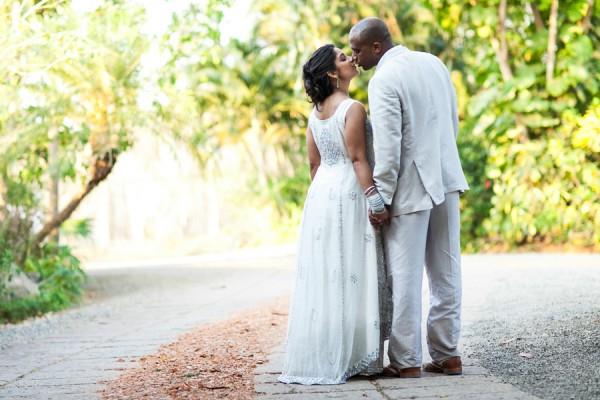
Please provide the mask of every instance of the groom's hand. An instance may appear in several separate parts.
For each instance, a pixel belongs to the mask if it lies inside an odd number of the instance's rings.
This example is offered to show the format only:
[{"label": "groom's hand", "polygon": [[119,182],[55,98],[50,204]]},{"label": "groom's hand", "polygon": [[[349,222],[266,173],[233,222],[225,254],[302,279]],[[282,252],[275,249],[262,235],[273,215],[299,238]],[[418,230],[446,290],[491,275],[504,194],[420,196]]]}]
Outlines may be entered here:
[{"label": "groom's hand", "polygon": [[385,224],[389,224],[391,217],[391,215],[387,206],[386,206],[383,212],[375,214],[374,214],[380,221],[382,225]]},{"label": "groom's hand", "polygon": [[372,226],[376,228],[379,228],[380,224],[379,220],[375,217],[371,210],[369,210],[368,214],[369,220]]},{"label": "groom's hand", "polygon": [[369,212],[369,219],[371,223],[374,227],[379,227],[383,225],[384,224],[388,224],[390,220],[391,216],[386,206],[383,212],[379,213],[373,213],[370,209]]}]

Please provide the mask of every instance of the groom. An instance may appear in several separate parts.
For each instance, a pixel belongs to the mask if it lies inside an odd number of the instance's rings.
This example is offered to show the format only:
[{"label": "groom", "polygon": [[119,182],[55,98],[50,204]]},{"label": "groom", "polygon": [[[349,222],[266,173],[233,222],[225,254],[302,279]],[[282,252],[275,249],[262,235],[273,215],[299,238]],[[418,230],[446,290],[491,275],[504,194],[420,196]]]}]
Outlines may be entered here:
[{"label": "groom", "polygon": [[461,287],[459,193],[469,188],[462,170],[456,143],[458,124],[456,97],[448,71],[442,62],[431,54],[412,51],[400,45],[394,46],[385,22],[376,18],[366,18],[355,24],[348,34],[355,62],[366,70],[376,66],[376,71],[368,84],[369,105],[374,135],[375,158],[374,181],[387,207],[381,214],[371,214],[371,222],[384,226],[386,260],[391,281],[394,304],[389,349],[390,366],[385,369],[385,374],[408,378],[421,376],[421,293],[424,264],[428,275],[430,291],[430,307],[427,322],[427,344],[433,362],[422,367],[425,371],[456,375],[462,373],[462,364],[457,347],[460,333]]}]

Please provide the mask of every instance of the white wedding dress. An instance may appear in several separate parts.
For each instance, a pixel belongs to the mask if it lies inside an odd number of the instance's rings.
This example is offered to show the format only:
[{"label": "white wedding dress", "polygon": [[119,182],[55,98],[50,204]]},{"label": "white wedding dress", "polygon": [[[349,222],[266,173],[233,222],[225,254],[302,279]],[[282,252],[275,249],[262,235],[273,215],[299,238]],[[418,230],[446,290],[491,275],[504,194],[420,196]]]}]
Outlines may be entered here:
[{"label": "white wedding dress", "polygon": [[[345,99],[329,119],[319,120],[313,110],[308,122],[321,157],[321,162],[310,188],[305,202],[299,240],[296,281],[290,312],[284,369],[278,380],[285,383],[316,384],[340,384],[353,375],[378,373],[382,370],[383,340],[389,334],[389,298],[379,236],[368,221],[367,204],[347,152],[343,137],[346,112],[355,100]],[[372,133],[367,121],[368,155],[372,157]]]}]

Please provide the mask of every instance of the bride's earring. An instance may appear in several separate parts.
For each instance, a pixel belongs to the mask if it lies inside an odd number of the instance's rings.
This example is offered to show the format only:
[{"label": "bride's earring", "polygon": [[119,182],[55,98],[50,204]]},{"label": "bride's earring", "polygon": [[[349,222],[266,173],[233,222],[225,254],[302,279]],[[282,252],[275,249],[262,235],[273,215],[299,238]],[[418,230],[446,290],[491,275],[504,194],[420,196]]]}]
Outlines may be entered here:
[{"label": "bride's earring", "polygon": [[338,90],[340,86],[339,85],[339,77],[336,77],[336,88],[338,88]]}]

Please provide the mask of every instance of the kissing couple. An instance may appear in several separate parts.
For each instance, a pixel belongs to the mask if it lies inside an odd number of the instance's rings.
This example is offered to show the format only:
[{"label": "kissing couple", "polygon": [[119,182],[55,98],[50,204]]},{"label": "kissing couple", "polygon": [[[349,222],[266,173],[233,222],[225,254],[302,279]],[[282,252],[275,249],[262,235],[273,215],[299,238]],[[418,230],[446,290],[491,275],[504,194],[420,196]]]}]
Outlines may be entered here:
[{"label": "kissing couple", "polygon": [[[290,309],[284,368],[278,380],[285,383],[314,384],[341,384],[354,375],[381,375],[417,379],[423,371],[456,375],[463,373],[458,346],[461,318],[461,276],[459,194],[468,189],[457,149],[458,120],[456,95],[447,68],[436,56],[393,44],[388,28],[380,18],[366,18],[354,25],[349,33],[352,56],[330,44],[322,46],[313,53],[303,67],[304,88],[314,107],[309,117],[306,136],[312,183],[307,193],[300,231],[295,288]],[[369,119],[363,104],[349,97],[348,90],[351,81],[358,73],[357,66],[376,70],[368,85]],[[430,306],[427,321],[427,343],[432,362],[422,366],[421,327],[422,278],[425,269],[429,278]],[[387,339],[390,364],[383,368],[384,343]]]}]

